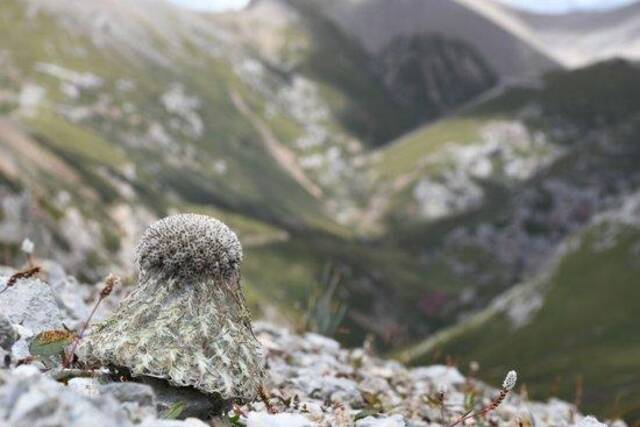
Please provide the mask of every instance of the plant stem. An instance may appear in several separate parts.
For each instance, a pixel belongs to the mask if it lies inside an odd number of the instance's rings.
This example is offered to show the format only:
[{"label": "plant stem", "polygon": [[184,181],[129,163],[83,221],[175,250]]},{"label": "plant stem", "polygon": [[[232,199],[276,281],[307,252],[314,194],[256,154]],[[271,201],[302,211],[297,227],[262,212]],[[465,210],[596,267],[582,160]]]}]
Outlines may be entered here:
[{"label": "plant stem", "polygon": [[65,354],[63,358],[63,368],[69,368],[73,361],[74,355],[80,340],[82,339],[92,319],[100,304],[106,297],[110,295],[114,287],[120,280],[120,278],[112,274],[110,274],[105,281],[105,286],[101,291],[93,308],[86,320],[83,324],[81,329],[77,336],[72,343],[70,351]]},{"label": "plant stem", "polygon": [[483,408],[478,412],[476,413],[471,410],[464,414],[451,424],[450,423],[449,427],[453,427],[465,421],[470,418],[479,416],[483,416],[492,411],[496,409],[504,400],[508,394],[508,390],[502,388],[498,397],[492,401],[489,405]]}]

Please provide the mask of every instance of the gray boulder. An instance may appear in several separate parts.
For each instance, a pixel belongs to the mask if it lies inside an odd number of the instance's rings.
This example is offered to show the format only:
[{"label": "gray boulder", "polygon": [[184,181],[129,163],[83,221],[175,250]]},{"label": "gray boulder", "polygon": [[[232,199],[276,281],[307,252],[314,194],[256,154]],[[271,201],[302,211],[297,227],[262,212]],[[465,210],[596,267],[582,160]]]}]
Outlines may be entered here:
[{"label": "gray boulder", "polygon": [[125,412],[116,400],[110,396],[103,396],[97,400],[77,394],[66,387],[41,374],[38,369],[32,366],[24,365],[12,370],[0,370],[0,425],[7,425],[13,427],[84,427],[88,426],[97,427],[128,427],[132,425]]},{"label": "gray boulder", "polygon": [[[20,279],[14,286],[13,286],[0,295],[0,310],[9,320],[13,324],[18,324],[34,333],[38,333],[45,330],[57,329],[62,328],[62,323],[64,318],[56,301],[56,297],[49,285],[36,278]],[[10,276],[0,276],[0,283],[5,284],[8,280]]]},{"label": "gray boulder", "polygon": [[204,394],[193,388],[189,387],[176,387],[161,379],[149,377],[139,377],[138,379],[152,388],[157,400],[157,409],[159,414],[165,413],[176,404],[182,404],[183,408],[179,416],[180,419],[191,417],[204,419],[208,419],[213,415],[219,414],[225,409],[226,403],[215,396]]},{"label": "gray boulder", "polygon": [[18,336],[15,330],[11,324],[8,318],[4,314],[0,314],[0,348],[6,350],[10,350],[15,341],[17,340]]},{"label": "gray boulder", "polygon": [[[0,295],[0,313],[4,314],[17,331],[20,337],[13,345],[12,353],[15,360],[29,356],[28,343],[33,336],[43,331],[63,328],[63,322],[65,318],[59,307],[54,294],[49,285],[36,278],[31,278],[20,280],[13,286]],[[0,276],[0,283],[4,287],[10,276]]]},{"label": "gray boulder", "polygon": [[135,422],[139,422],[147,418],[157,418],[156,399],[153,389],[148,385],[132,382],[122,382],[120,383],[112,383],[103,385],[98,388],[101,395],[109,395],[116,399],[127,413],[129,419]]}]

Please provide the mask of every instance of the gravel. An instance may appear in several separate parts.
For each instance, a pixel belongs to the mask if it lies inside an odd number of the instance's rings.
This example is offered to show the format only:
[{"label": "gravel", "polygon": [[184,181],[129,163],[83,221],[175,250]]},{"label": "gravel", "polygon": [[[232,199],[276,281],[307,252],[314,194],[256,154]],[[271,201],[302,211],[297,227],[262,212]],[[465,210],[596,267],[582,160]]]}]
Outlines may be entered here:
[{"label": "gravel", "polygon": [[[0,427],[40,426],[179,427],[196,427],[226,425],[256,427],[391,427],[448,426],[466,411],[465,403],[474,394],[477,409],[489,404],[501,391],[472,378],[466,377],[454,367],[439,365],[411,368],[394,361],[377,357],[360,348],[344,349],[333,339],[310,333],[302,335],[293,333],[286,328],[263,322],[255,322],[254,331],[264,350],[268,367],[265,389],[269,397],[266,402],[258,401],[239,407],[220,406],[218,400],[192,389],[175,388],[158,379],[144,378],[123,382],[106,370],[92,373],[91,377],[56,381],[55,370],[46,371],[38,361],[17,366],[18,358],[28,355],[28,341],[39,332],[78,323],[78,316],[91,308],[83,301],[93,301],[92,294],[97,291],[64,274],[60,267],[48,262],[45,269],[52,271],[53,286],[36,278],[21,280],[0,296],[0,349],[9,359],[0,364]],[[622,421],[602,423],[594,418],[581,415],[573,405],[556,399],[544,403],[530,401],[514,391],[510,393],[498,408],[487,415],[484,422],[494,425],[518,425],[599,427],[605,425],[626,427]],[[0,267],[0,290],[9,277],[10,270]],[[170,411],[177,419],[163,419]],[[62,297],[53,290],[62,292]]]}]

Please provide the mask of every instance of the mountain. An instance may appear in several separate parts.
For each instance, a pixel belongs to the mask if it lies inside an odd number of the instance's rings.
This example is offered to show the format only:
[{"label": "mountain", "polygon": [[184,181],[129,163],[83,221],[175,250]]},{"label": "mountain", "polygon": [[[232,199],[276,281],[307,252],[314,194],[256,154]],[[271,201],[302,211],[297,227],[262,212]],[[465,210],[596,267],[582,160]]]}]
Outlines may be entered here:
[{"label": "mountain", "polygon": [[[131,277],[134,244],[144,228],[157,218],[176,212],[194,211],[218,217],[236,230],[246,250],[243,272],[250,304],[259,316],[336,335],[345,344],[359,344],[371,335],[380,349],[423,348],[423,339],[472,318],[524,282],[551,274],[550,266],[571,262],[562,245],[590,230],[599,215],[619,210],[632,201],[640,184],[638,136],[640,132],[640,70],[632,61],[612,60],[566,71],[544,53],[541,46],[509,9],[477,2],[401,2],[393,11],[377,0],[338,3],[291,0],[256,0],[244,11],[221,14],[199,14],[158,1],[5,0],[0,7],[0,252],[10,266],[25,262],[20,243],[27,237],[35,243],[35,258],[53,258],[86,282],[96,281],[112,270]],[[618,366],[603,367],[597,377],[585,372],[585,408],[602,410],[604,400],[589,393],[599,387],[616,386]],[[575,372],[583,368],[531,335],[523,335],[557,358],[559,371]],[[427,13],[441,32],[401,25]],[[583,290],[585,300],[598,300],[606,288],[598,279]],[[460,360],[482,357],[481,349],[458,352],[453,342],[445,350]],[[505,361],[497,353],[481,358],[489,376]],[[623,298],[613,301],[624,325],[633,320]],[[559,287],[582,279],[576,269],[557,280]],[[532,359],[521,359],[518,366],[532,374],[537,367]],[[375,19],[384,11],[390,20],[387,27],[375,26]],[[599,344],[593,336],[585,336],[589,353]],[[538,387],[552,383],[551,375],[541,375]],[[363,39],[351,30],[373,31]],[[414,360],[431,355],[416,350]],[[597,267],[598,253],[587,261]],[[632,398],[620,396],[625,409]],[[567,322],[567,335],[578,327]],[[353,19],[348,27],[337,18]]]},{"label": "mountain", "polygon": [[[312,2],[292,0],[259,0],[251,3],[246,11],[227,15],[226,23],[239,32],[261,59],[285,74],[297,73],[317,82],[330,92],[327,100],[336,117],[348,131],[369,144],[379,146],[421,123],[435,118],[476,97],[497,84],[497,75],[473,47],[458,40],[417,35],[374,55],[322,14],[323,4],[317,5]],[[263,28],[260,32],[253,32],[254,27]],[[456,93],[449,93],[453,87]]]},{"label": "mountain", "polygon": [[[639,351],[636,340],[629,339],[634,328],[635,284],[638,274],[638,196],[640,148],[637,143],[640,98],[639,67],[622,61],[613,61],[574,71],[549,75],[543,88],[513,90],[463,115],[425,129],[390,147],[385,161],[404,159],[396,174],[422,166],[427,173],[434,163],[419,165],[417,152],[432,150],[439,142],[458,138],[457,156],[442,159],[460,163],[458,174],[436,172],[431,182],[445,182],[439,191],[465,193],[468,205],[454,204],[461,199],[449,195],[449,210],[473,211],[433,224],[407,226],[406,213],[396,221],[406,227],[398,245],[408,249],[413,246],[431,259],[431,270],[440,273],[431,281],[443,284],[442,270],[460,271],[459,301],[477,309],[472,313],[461,316],[459,322],[398,353],[405,362],[419,363],[446,355],[461,363],[479,361],[487,378],[496,378],[501,367],[516,365],[528,374],[528,392],[537,397],[552,391],[571,400],[576,392],[576,377],[585,388],[581,401],[600,413],[618,414],[634,421],[638,416],[638,377],[632,367]],[[488,118],[504,120],[518,110],[523,129],[510,125],[510,144],[527,139],[515,137],[520,132],[541,132],[529,136],[532,146],[519,146],[520,155],[497,151],[488,139],[493,167],[484,166],[477,156],[483,146],[473,142]],[[442,214],[431,203],[421,207],[409,194],[396,200],[401,205],[395,212],[421,211],[425,214]],[[521,171],[540,162],[549,162],[530,177],[509,177],[508,170]],[[496,175],[479,186],[476,180],[485,167]],[[502,285],[505,290],[488,303],[482,293],[492,293]],[[414,176],[403,178],[409,189],[420,187]],[[524,180],[508,189],[503,186],[507,179]],[[400,157],[400,151],[411,151],[411,157]],[[526,151],[538,153],[527,160]]]},{"label": "mountain", "polygon": [[347,33],[356,38],[369,51],[377,54],[396,39],[409,38],[419,35],[426,36],[436,36],[449,40],[458,40],[471,46],[488,61],[490,67],[503,79],[528,79],[537,77],[544,72],[559,66],[558,62],[552,59],[545,53],[544,49],[510,13],[507,9],[493,2],[479,2],[468,0],[402,0],[391,2],[383,0],[359,1],[355,0],[345,1],[335,0],[325,1],[317,0],[320,10]]},{"label": "mountain", "polygon": [[344,1],[336,0],[324,1],[316,0],[320,10],[347,33],[358,39],[368,51],[376,53],[383,50],[397,39],[428,35],[437,36],[450,40],[463,41],[474,48],[487,59],[489,65],[501,79],[508,81],[534,79],[546,71],[559,67],[576,68],[604,60],[620,58],[636,61],[640,58],[640,2],[608,11],[573,12],[564,14],[535,14],[510,7],[497,1],[449,0],[403,0],[391,2],[383,0],[360,1],[356,0]]},{"label": "mountain", "polygon": [[565,398],[574,398],[576,376],[582,378],[585,390],[582,403],[599,413],[618,414],[637,420],[637,376],[632,368],[638,349],[635,340],[629,340],[635,323],[633,287],[637,277],[637,196],[640,147],[637,143],[640,98],[639,67],[622,61],[613,61],[570,72],[549,74],[541,88],[514,89],[457,116],[423,128],[383,149],[379,156],[380,172],[396,191],[390,197],[387,221],[394,225],[396,245],[422,259],[429,271],[419,305],[432,324],[455,324],[398,354],[405,362],[418,363],[447,355],[460,364],[479,360],[486,379],[495,379],[502,368],[516,365],[527,372],[529,393],[539,397],[551,389]]},{"label": "mountain", "polygon": [[609,11],[593,12],[579,12],[557,15],[543,15],[517,11],[513,11],[540,43],[546,47],[546,52],[557,61],[569,67],[578,67],[587,65],[594,62],[618,57],[636,61],[640,60],[640,43],[638,35],[640,35],[640,3],[636,2],[626,6]]}]

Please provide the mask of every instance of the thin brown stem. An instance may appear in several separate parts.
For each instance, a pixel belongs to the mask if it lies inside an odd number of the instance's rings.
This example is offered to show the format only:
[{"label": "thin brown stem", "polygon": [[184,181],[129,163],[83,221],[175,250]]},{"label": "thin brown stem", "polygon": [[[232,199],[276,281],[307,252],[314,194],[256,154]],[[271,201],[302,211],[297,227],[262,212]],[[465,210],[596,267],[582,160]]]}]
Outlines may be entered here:
[{"label": "thin brown stem", "polygon": [[233,403],[232,405],[232,409],[235,414],[239,416],[247,417],[248,416],[246,412],[236,403]]},{"label": "thin brown stem", "polygon": [[66,352],[63,358],[63,368],[70,368],[78,345],[97,310],[102,301],[112,293],[114,286],[120,282],[120,278],[116,275],[110,274],[105,281],[105,285],[101,291],[93,308],[76,337],[71,345],[70,351]]},{"label": "thin brown stem", "polygon": [[274,414],[278,412],[277,411],[274,406],[270,403],[268,394],[264,386],[260,385],[258,388],[258,395],[265,405],[267,409],[270,414]]},{"label": "thin brown stem", "polygon": [[104,374],[104,372],[99,370],[85,369],[58,368],[48,372],[48,375],[55,380],[60,381],[65,381],[74,378],[81,378],[98,377]]},{"label": "thin brown stem", "polygon": [[489,405],[483,408],[477,412],[473,412],[470,410],[457,419],[454,423],[450,424],[449,427],[453,427],[465,421],[470,418],[476,417],[483,416],[490,412],[494,410],[503,402],[507,395],[509,391],[503,388],[502,388],[498,397],[492,401]]}]

